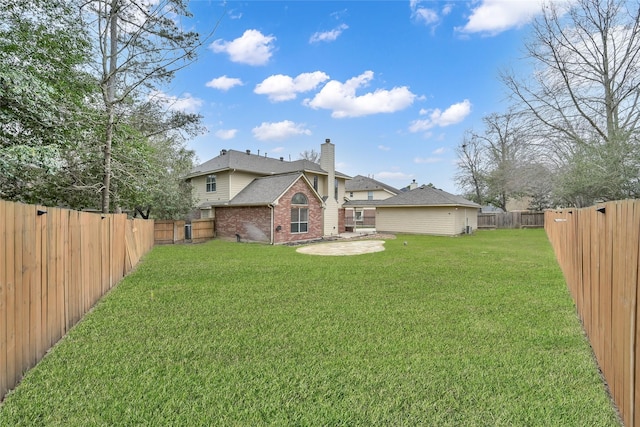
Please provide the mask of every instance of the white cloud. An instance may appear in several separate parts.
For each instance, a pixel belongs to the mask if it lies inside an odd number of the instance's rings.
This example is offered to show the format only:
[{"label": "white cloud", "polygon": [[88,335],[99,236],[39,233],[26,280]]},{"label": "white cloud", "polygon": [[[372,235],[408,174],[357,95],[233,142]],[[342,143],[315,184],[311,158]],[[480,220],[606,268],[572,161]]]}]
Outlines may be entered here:
[{"label": "white cloud", "polygon": [[242,80],[237,78],[232,78],[225,76],[218,77],[211,80],[204,85],[207,87],[218,89],[223,91],[227,91],[235,86],[239,86],[243,85]]},{"label": "white cloud", "polygon": [[418,21],[430,25],[438,22],[439,18],[438,14],[435,10],[426,8],[419,7],[412,11],[412,17]]},{"label": "white cloud", "polygon": [[321,83],[329,79],[329,76],[323,72],[317,71],[310,73],[303,73],[294,78],[280,74],[270,76],[256,86],[253,93],[267,95],[272,102],[276,102],[296,99],[297,93],[306,92],[314,89]]},{"label": "white cloud", "polygon": [[379,149],[383,151],[390,151],[391,149],[392,148],[383,145],[379,145],[378,148]]},{"label": "white cloud", "polygon": [[478,6],[474,8],[466,24],[462,27],[455,29],[464,33],[486,33],[492,35],[514,28],[521,27],[529,22],[538,14],[542,11],[542,4],[544,0],[531,0],[525,1],[503,0],[482,0]]},{"label": "white cloud", "polygon": [[334,41],[341,35],[343,31],[349,28],[346,24],[342,24],[332,30],[324,32],[317,32],[313,34],[310,38],[309,43],[325,42],[329,42]]},{"label": "white cloud", "polygon": [[228,129],[226,130],[222,129],[215,132],[215,136],[219,138],[220,139],[226,140],[233,139],[236,135],[238,131],[237,129]]},{"label": "white cloud", "polygon": [[[430,26],[434,26],[440,22],[441,16],[445,16],[451,13],[453,6],[450,4],[445,4],[440,11],[433,8],[429,8],[421,6],[422,0],[410,0],[411,18],[417,22]],[[432,2],[430,4],[438,4]]]},{"label": "white cloud", "polygon": [[444,111],[436,109],[430,111],[426,110],[421,110],[420,115],[428,114],[429,118],[422,120],[416,120],[412,122],[409,128],[410,132],[416,132],[427,131],[435,127],[444,127],[459,123],[465,119],[470,114],[472,105],[468,99],[452,105]]},{"label": "white cloud", "polygon": [[181,97],[167,94],[161,91],[152,91],[149,96],[148,99],[159,103],[169,110],[178,111],[183,111],[187,113],[196,113],[203,104],[203,100],[192,96],[190,93],[186,93]]},{"label": "white cloud", "polygon": [[219,39],[214,41],[209,47],[216,53],[227,53],[231,61],[251,65],[265,65],[271,57],[274,49],[273,42],[277,39],[273,36],[266,36],[257,30],[251,29],[245,31],[242,36],[231,41],[226,41]]},{"label": "white cloud", "polygon": [[370,70],[343,83],[335,80],[328,82],[314,98],[305,100],[303,104],[317,110],[319,108],[332,110],[332,118],[356,117],[382,113],[390,113],[402,110],[411,105],[416,97],[406,86],[394,88],[390,90],[379,89],[359,96],[356,95],[356,90],[369,84],[375,74]]},{"label": "white cloud", "polygon": [[311,135],[311,131],[305,128],[305,124],[297,124],[289,120],[285,120],[280,122],[272,123],[263,122],[260,126],[256,127],[252,130],[254,137],[259,140],[272,140],[285,139],[293,136],[302,135]]},{"label": "white cloud", "polygon": [[443,154],[445,153],[446,149],[445,147],[440,147],[432,152],[432,154],[438,155]]}]

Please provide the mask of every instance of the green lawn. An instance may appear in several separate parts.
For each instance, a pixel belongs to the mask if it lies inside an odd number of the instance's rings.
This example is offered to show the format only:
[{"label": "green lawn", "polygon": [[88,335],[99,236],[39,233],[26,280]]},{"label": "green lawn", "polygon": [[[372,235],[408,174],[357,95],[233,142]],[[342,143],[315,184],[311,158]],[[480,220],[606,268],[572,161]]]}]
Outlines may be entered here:
[{"label": "green lawn", "polygon": [[30,373],[0,408],[0,426],[37,425],[85,426],[90,425],[209,425],[480,426],[614,426],[619,425],[543,230],[498,230],[461,237],[400,236],[386,242],[384,252],[347,257],[326,257],[297,254],[294,247],[214,241],[205,244],[156,247],[135,271],[113,291]]}]

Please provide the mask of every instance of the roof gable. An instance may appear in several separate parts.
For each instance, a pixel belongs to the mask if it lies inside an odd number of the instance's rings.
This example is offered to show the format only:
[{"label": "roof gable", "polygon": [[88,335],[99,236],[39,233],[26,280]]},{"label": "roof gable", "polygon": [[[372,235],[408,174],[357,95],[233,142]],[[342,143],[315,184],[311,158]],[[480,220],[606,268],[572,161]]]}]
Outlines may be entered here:
[{"label": "roof gable", "polygon": [[462,197],[428,186],[424,185],[415,189],[401,193],[397,195],[384,200],[379,201],[376,205],[381,207],[390,206],[462,206],[466,207],[481,208],[479,205]]}]

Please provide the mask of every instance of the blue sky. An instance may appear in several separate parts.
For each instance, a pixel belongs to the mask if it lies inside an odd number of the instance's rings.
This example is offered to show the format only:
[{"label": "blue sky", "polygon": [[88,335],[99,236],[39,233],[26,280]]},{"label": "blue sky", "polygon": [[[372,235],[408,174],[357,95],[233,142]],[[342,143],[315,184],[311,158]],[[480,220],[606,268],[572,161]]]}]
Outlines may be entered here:
[{"label": "blue sky", "polygon": [[188,143],[201,163],[218,155],[221,149],[250,150],[254,153],[294,160],[305,150],[317,150],[327,137],[336,145],[337,169],[349,175],[366,175],[399,188],[407,185],[414,179],[420,184],[432,183],[445,191],[459,193],[454,182],[457,157],[454,150],[467,128],[481,129],[482,116],[506,110],[505,91],[498,78],[500,69],[515,66],[522,55],[528,24],[540,9],[540,0],[400,1],[234,1],[225,2],[201,0],[189,2],[194,18],[188,23],[204,34],[219,25],[196,62],[180,72],[163,94],[173,107],[200,113],[208,132]]}]

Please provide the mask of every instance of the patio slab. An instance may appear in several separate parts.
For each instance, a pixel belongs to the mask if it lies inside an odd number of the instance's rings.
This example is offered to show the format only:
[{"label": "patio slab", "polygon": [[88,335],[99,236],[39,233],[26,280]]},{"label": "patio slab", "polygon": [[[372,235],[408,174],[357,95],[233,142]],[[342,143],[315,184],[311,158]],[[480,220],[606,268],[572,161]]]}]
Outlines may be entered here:
[{"label": "patio slab", "polygon": [[359,240],[355,241],[345,241],[330,243],[314,244],[302,247],[297,249],[297,252],[305,254],[315,255],[336,256],[343,256],[356,255],[384,251],[384,240]]}]

